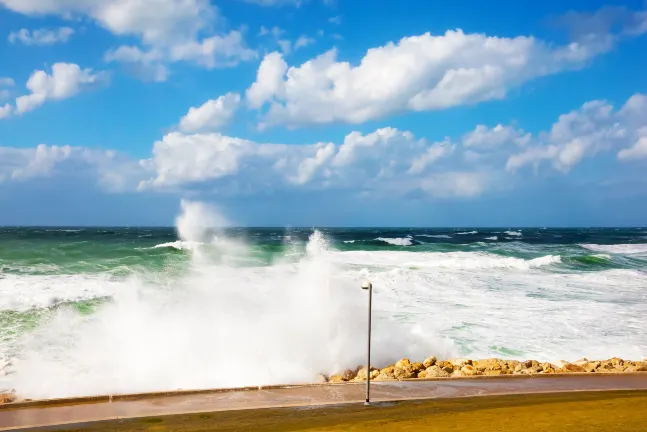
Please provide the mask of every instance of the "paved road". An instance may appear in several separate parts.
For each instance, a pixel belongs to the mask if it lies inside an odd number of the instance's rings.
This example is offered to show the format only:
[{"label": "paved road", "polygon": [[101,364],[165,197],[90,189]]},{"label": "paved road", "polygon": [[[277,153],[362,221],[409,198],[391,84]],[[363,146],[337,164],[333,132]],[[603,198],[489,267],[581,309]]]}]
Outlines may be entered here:
[{"label": "paved road", "polygon": [[[213,392],[174,395],[114,397],[111,402],[104,398],[94,402],[48,405],[35,405],[13,408],[9,405],[0,408],[0,430],[7,430],[115,419],[187,413],[279,407],[311,406],[333,404],[363,402],[365,386],[361,384],[343,384],[239,391]],[[647,373],[608,376],[585,375],[553,377],[541,376],[517,378],[467,379],[462,380],[381,382],[372,384],[372,401],[382,401],[458,397],[486,395],[568,391],[579,390],[614,390],[647,389]]]}]

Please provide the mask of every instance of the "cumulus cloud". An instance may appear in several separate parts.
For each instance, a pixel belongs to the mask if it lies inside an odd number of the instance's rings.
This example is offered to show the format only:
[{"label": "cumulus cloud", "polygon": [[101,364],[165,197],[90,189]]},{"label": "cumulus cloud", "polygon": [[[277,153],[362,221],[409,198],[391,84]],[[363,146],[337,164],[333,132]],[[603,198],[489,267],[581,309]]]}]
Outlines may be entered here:
[{"label": "cumulus cloud", "polygon": [[542,133],[534,139],[534,143],[523,151],[510,156],[505,167],[510,171],[515,171],[529,165],[537,169],[542,162],[548,163],[558,171],[568,172],[585,157],[592,157],[598,153],[619,150],[618,159],[629,160],[641,157],[647,122],[647,96],[635,93],[620,110],[614,111],[614,107],[605,101],[593,101],[585,103],[580,109],[560,116],[549,132]]},{"label": "cumulus cloud", "polygon": [[10,32],[8,39],[11,43],[21,43],[25,45],[52,45],[58,43],[66,43],[74,33],[74,29],[67,27],[61,27],[57,29],[50,29],[44,28],[31,31],[24,28],[16,32]]},{"label": "cumulus cloud", "polygon": [[165,61],[189,61],[207,67],[228,67],[256,57],[246,46],[239,31],[218,34],[214,34],[215,28],[221,26],[223,21],[216,6],[208,0],[48,0],[0,0],[1,4],[14,11],[29,15],[53,14],[63,16],[87,16],[105,29],[118,36],[133,36],[138,37],[145,48],[138,48],[142,53],[137,53],[118,48],[106,54],[106,59],[137,66],[160,80],[168,75],[162,69]]},{"label": "cumulus cloud", "polygon": [[489,128],[485,125],[477,125],[475,129],[463,136],[462,142],[465,147],[476,149],[492,150],[507,144],[513,144],[523,146],[529,142],[531,135],[523,132],[525,131],[509,126],[504,126],[499,124],[492,128]]},{"label": "cumulus cloud", "polygon": [[102,83],[106,80],[107,76],[102,72],[94,72],[90,69],[81,69],[77,64],[65,63],[57,63],[52,66],[52,71],[50,75],[46,71],[38,70],[33,73],[28,80],[26,86],[31,93],[17,98],[15,102],[16,106],[15,111],[18,115],[32,110],[42,105],[48,100],[60,100],[72,97],[82,91]]},{"label": "cumulus cloud", "polygon": [[360,123],[407,110],[420,111],[433,110],[503,98],[509,90],[535,78],[581,67],[590,59],[610,48],[596,43],[574,42],[564,46],[553,46],[532,37],[494,37],[481,34],[468,34],[458,30],[436,36],[428,33],[418,36],[406,37],[397,42],[368,50],[357,66],[338,60],[337,50],[333,49],[298,66],[288,67],[280,53],[267,54],[258,69],[257,79],[247,93],[252,106],[269,106],[261,121],[263,125],[283,124],[291,126],[337,122]]},{"label": "cumulus cloud", "polygon": [[209,100],[199,107],[191,107],[186,115],[180,121],[179,127],[182,132],[201,132],[218,130],[230,122],[239,106],[240,102],[240,95],[236,93],[228,93],[215,99]]},{"label": "cumulus cloud", "polygon": [[186,135],[175,131],[154,144],[153,157],[144,164],[155,171],[155,176],[140,184],[140,188],[166,189],[205,183],[215,184],[223,191],[249,193],[282,188],[304,188],[315,189],[334,188],[352,190],[389,190],[400,193],[421,188],[424,180],[433,172],[441,173],[447,168],[436,165],[441,159],[449,157],[452,151],[446,143],[429,143],[422,139],[416,139],[411,133],[391,128],[383,128],[369,134],[354,132],[348,134],[340,144],[325,142],[302,145],[292,145],[257,143],[216,133]]},{"label": "cumulus cloud", "polygon": [[114,151],[107,151],[78,147],[49,145],[41,144],[34,148],[26,148],[0,147],[0,184],[4,181],[25,181],[37,178],[69,175],[94,177],[104,189],[111,191],[133,190],[139,181],[147,175],[144,166]]}]

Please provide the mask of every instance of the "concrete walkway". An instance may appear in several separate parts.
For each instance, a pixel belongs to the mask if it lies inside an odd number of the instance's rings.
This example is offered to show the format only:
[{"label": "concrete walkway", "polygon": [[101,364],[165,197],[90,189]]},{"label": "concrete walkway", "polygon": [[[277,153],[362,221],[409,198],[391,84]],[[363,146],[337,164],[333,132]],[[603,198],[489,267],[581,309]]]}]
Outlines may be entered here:
[{"label": "concrete walkway", "polygon": [[[315,406],[363,402],[365,385],[359,384],[348,384],[286,387],[229,391],[207,391],[203,392],[113,396],[71,400],[40,401],[0,406],[0,430],[9,430],[116,419],[203,412],[265,408]],[[419,399],[465,397],[470,396],[594,390],[626,390],[647,389],[647,374],[599,375],[537,376],[532,377],[518,376],[483,379],[453,379],[430,381],[421,380],[371,383],[372,401],[389,401]]]}]

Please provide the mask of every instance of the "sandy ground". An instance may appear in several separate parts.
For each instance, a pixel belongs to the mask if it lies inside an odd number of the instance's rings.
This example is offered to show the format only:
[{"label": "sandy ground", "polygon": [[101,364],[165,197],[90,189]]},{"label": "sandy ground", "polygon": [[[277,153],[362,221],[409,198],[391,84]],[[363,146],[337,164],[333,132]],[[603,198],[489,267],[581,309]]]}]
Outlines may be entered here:
[{"label": "sandy ground", "polygon": [[363,407],[364,387],[360,384],[329,385],[242,391],[210,392],[163,395],[133,395],[72,401],[40,401],[26,404],[6,405],[0,408],[0,431],[45,427],[49,430],[149,431],[281,431],[314,430],[330,431],[407,430],[498,431],[502,430],[547,431],[647,431],[647,374],[624,374],[612,376],[593,376],[589,375],[516,378],[504,378],[374,383],[372,394],[375,404],[371,407]]}]

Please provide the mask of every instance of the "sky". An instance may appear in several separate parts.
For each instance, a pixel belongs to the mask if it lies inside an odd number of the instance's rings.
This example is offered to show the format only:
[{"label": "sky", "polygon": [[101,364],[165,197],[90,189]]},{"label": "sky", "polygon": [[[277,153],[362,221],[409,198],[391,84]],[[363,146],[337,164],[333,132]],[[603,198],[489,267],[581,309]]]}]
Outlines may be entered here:
[{"label": "sky", "polygon": [[172,226],[183,199],[213,203],[233,224],[253,226],[646,226],[647,214],[647,1],[579,0],[532,2],[505,1],[321,0],[0,0],[0,225],[113,226]]}]

